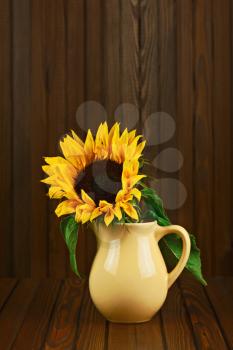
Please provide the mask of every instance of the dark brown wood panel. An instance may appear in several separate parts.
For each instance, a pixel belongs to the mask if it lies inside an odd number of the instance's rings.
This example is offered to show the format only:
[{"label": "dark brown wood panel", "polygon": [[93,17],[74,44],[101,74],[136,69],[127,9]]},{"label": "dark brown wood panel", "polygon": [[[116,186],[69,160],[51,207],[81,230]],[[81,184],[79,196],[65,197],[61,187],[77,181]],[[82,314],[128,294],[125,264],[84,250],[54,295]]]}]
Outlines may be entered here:
[{"label": "dark brown wood panel", "polygon": [[18,333],[22,324],[28,309],[32,301],[40,281],[27,279],[28,280],[22,280],[17,286],[8,300],[8,303],[4,307],[0,315],[0,339],[1,347],[7,350],[11,348]]},{"label": "dark brown wood panel", "polygon": [[105,350],[106,321],[103,316],[99,313],[93,304],[90,298],[89,290],[86,288],[83,299],[81,310],[80,309],[79,324],[77,330],[75,345],[74,349],[79,350],[79,349],[96,350]]},{"label": "dark brown wood panel", "polygon": [[1,241],[0,250],[0,276],[9,276],[13,275],[13,265],[12,242],[13,238],[12,227],[8,224],[12,219],[12,198],[13,194],[12,185],[12,109],[12,69],[11,65],[12,61],[12,30],[11,5],[8,0],[5,0],[0,2],[0,50],[1,54],[0,67],[0,75],[1,79],[0,92],[0,150],[0,162],[1,166],[0,177],[1,190],[0,211],[3,219],[0,222]]},{"label": "dark brown wood panel", "polygon": [[190,276],[185,274],[181,279],[181,287],[184,297],[189,316],[191,320],[197,346],[200,349],[209,349],[213,348],[222,349],[227,349],[227,345],[216,318],[212,308],[206,297],[203,287]]},{"label": "dark brown wood panel", "polygon": [[212,54],[213,50],[212,31],[211,1],[206,1],[198,0],[194,2],[194,51],[194,82],[195,86],[194,97],[194,153],[194,173],[195,195],[194,201],[195,209],[195,232],[197,235],[199,243],[205,253],[205,258],[204,271],[208,274],[213,273],[213,244],[214,240],[212,239],[214,223],[213,219],[214,197],[214,158],[213,119],[212,100],[213,94],[212,90],[213,84],[213,58]]},{"label": "dark brown wood panel", "polygon": [[30,83],[31,73],[31,64],[30,60],[31,48],[30,36],[31,22],[30,14],[31,10],[31,4],[29,0],[22,0],[22,2],[15,0],[12,3],[12,16],[13,24],[12,43],[12,55],[13,89],[12,100],[14,117],[14,121],[12,129],[13,155],[12,159],[13,165],[13,181],[11,184],[13,190],[11,207],[13,216],[7,225],[11,224],[13,237],[12,256],[13,260],[14,274],[18,276],[29,276],[31,267],[30,254],[30,235],[31,223],[29,215],[31,204],[31,184],[30,161],[30,95],[31,87]]},{"label": "dark brown wood panel", "polygon": [[51,313],[53,310],[54,304],[56,300],[59,288],[61,282],[60,281],[44,279],[42,280],[28,309],[22,324],[19,332],[13,344],[13,349],[17,350],[30,349],[41,349],[49,325]]},{"label": "dark brown wood panel", "polygon": [[[184,301],[182,297],[181,292],[177,285],[173,285],[168,292],[167,298],[161,310],[162,320],[162,326],[164,330],[166,346],[170,349],[174,349],[181,348],[193,350],[195,349],[195,345],[192,332],[192,328],[189,321],[189,317],[187,312],[185,308]],[[175,316],[176,322],[172,322]]]},{"label": "dark brown wood panel", "polygon": [[[47,237],[48,233],[48,201],[45,194],[47,189],[39,182],[44,176],[42,173],[41,165],[43,157],[47,154],[47,130],[48,126],[47,109],[46,78],[47,80],[46,59],[46,32],[45,11],[46,1],[31,1],[31,66],[37,68],[31,70],[31,107],[30,130],[31,137],[30,156],[31,184],[31,203],[33,203],[30,208],[30,231],[31,235],[30,240],[31,276],[35,276],[42,277],[48,275],[48,250],[49,250]],[[37,136],[39,129],[41,134],[39,138]]]},{"label": "dark brown wood panel", "polygon": [[137,324],[120,324],[109,322],[96,310],[90,298],[87,281],[80,281],[76,279],[68,279],[64,281],[52,279],[32,280],[27,279],[19,281],[16,286],[16,279],[0,279],[0,343],[2,348],[15,350],[24,349],[63,349],[88,349],[92,350],[99,349],[108,350],[121,349],[146,350],[159,349],[163,350],[212,349],[232,349],[232,341],[233,305],[232,301],[233,281],[232,277],[221,277],[209,279],[209,284],[207,288],[201,286],[185,274],[168,292],[167,299],[159,312],[148,322]]},{"label": "dark brown wood panel", "polygon": [[226,277],[225,278],[221,277],[216,278],[211,280],[208,285],[206,289],[207,294],[214,309],[216,314],[222,331],[224,335],[229,348],[233,349],[233,340],[232,325],[233,303],[233,283],[232,278]]},{"label": "dark brown wood panel", "polygon": [[83,290],[84,284],[77,280],[70,279],[65,281],[60,292],[53,315],[51,319],[49,330],[45,342],[45,349],[48,350],[62,349],[67,348],[67,349],[72,348],[72,344],[74,343],[76,332],[78,315],[80,311],[80,307],[83,295]]},{"label": "dark brown wood panel", "polygon": [[[232,260],[233,258],[231,246],[232,240],[231,232],[232,228],[231,197],[228,192],[232,185],[232,171],[231,167],[232,159],[231,147],[232,141],[232,131],[230,127],[232,118],[231,103],[231,75],[232,63],[230,41],[230,8],[233,2],[226,0],[222,2],[215,0],[213,2],[213,11],[212,18],[214,18],[213,24],[213,74],[214,78],[213,85],[213,122],[214,156],[214,207],[213,218],[214,228],[213,267],[213,272],[220,275],[223,268],[227,274],[232,273]],[[224,220],[219,220],[219,208],[224,216]],[[221,241],[218,240],[221,235]]]},{"label": "dark brown wood panel", "polygon": [[[66,69],[66,57],[65,53],[66,47],[66,25],[65,6],[62,0],[55,1],[50,0],[46,2],[46,53],[46,61],[47,83],[47,111],[48,125],[46,129],[48,145],[47,146],[47,154],[53,156],[60,152],[59,145],[59,141],[66,132],[66,118],[67,112],[66,89],[67,80]],[[55,201],[49,201],[48,238],[49,260],[49,275],[56,277],[63,277],[66,273],[66,264],[68,264],[68,260],[66,258],[66,248],[59,229],[59,221],[55,216],[54,211],[58,203]]]},{"label": "dark brown wood panel", "polygon": [[[84,0],[72,0],[66,2],[66,15],[67,25],[66,29],[67,45],[66,55],[67,75],[66,95],[67,97],[67,111],[66,130],[69,131],[72,129],[80,132],[81,136],[84,136],[84,132],[79,127],[79,120],[76,119],[76,113],[80,104],[82,104],[85,99],[84,95],[85,79],[85,50],[84,52],[85,44],[85,11]],[[79,249],[77,256],[77,261],[80,272],[85,274],[86,270],[86,254],[82,253],[86,251],[85,238],[85,234],[84,229],[80,228],[78,241]],[[68,263],[67,266],[67,274],[69,275],[73,274]],[[78,117],[82,119],[82,125],[84,125],[85,115]],[[68,253],[66,258],[68,259]]]},{"label": "dark brown wood panel", "polygon": [[184,161],[183,165],[179,171],[179,179],[186,189],[187,193],[187,198],[184,204],[177,212],[177,222],[185,227],[189,230],[195,232],[193,211],[194,205],[194,199],[195,187],[194,189],[193,162],[194,157],[193,153],[194,149],[193,142],[193,89],[193,54],[194,46],[192,38],[193,36],[193,1],[178,0],[177,5],[177,67],[177,117],[176,122],[177,144],[178,148],[183,155]]},{"label": "dark brown wood panel", "polygon": [[5,302],[10,295],[14,288],[17,282],[15,279],[5,278],[3,279],[1,279],[0,299],[0,308],[1,310]]},{"label": "dark brown wood panel", "polygon": [[[85,137],[86,127],[94,125],[98,118],[86,107],[83,113],[76,115],[78,107],[90,99],[103,105],[102,115],[111,125],[115,120],[114,111],[122,103],[123,125],[131,127],[135,122],[139,132],[145,132],[146,136],[154,132],[147,121],[151,114],[159,112],[168,113],[175,121],[176,133],[167,141],[148,147],[145,152],[146,157],[152,160],[163,151],[156,168],[152,165],[148,171],[157,178],[180,180],[187,192],[187,198],[182,207],[169,211],[170,219],[196,234],[202,253],[204,273],[209,274],[233,274],[232,256],[233,236],[231,229],[232,223],[233,172],[232,157],[233,148],[232,119],[232,73],[233,13],[231,0],[111,0],[107,1],[93,0],[42,1],[30,0],[2,0],[0,7],[0,76],[1,80],[0,107],[0,190],[1,196],[0,205],[1,219],[0,276],[52,276],[63,277],[71,274],[67,250],[59,230],[59,222],[54,213],[57,202],[51,201],[45,196],[46,188],[39,180],[44,176],[41,170],[42,156],[59,154],[58,140],[72,128]],[[81,272],[88,274],[96,248],[95,238],[89,230],[80,229],[78,260]],[[178,203],[183,191],[171,182],[159,188],[159,182],[150,182],[164,197]],[[181,169],[170,172],[160,168],[176,162],[166,151],[170,146],[179,149],[184,159]],[[162,134],[162,124],[157,127]]]}]

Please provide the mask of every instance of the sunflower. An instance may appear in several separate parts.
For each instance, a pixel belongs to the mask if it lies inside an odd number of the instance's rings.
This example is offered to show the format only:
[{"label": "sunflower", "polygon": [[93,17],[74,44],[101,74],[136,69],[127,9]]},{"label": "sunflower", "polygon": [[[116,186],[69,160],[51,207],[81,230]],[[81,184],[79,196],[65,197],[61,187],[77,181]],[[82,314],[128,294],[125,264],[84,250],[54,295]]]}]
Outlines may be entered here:
[{"label": "sunflower", "polygon": [[41,181],[51,186],[48,192],[49,198],[63,199],[56,208],[55,212],[58,217],[69,214],[74,214],[76,221],[83,224],[102,216],[107,227],[115,218],[120,221],[125,215],[134,220],[138,220],[138,214],[133,204],[135,197],[139,202],[141,198],[141,192],[136,186],[145,175],[139,173],[139,159],[145,146],[145,141],[141,141],[141,135],[136,136],[136,129],[130,132],[126,129],[120,134],[120,124],[116,122],[109,131],[106,122],[100,124],[95,137],[93,137],[92,133],[89,129],[84,143],[73,130],[59,142],[63,156],[53,157],[45,157],[46,164],[42,168],[48,177]]}]

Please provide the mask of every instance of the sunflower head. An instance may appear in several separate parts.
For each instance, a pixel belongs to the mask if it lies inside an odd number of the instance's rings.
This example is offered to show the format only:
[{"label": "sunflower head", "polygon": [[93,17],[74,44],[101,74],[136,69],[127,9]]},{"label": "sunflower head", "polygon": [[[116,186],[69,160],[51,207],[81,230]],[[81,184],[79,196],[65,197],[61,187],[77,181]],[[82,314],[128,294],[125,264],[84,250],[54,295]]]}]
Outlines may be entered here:
[{"label": "sunflower head", "polygon": [[58,217],[69,214],[74,214],[77,222],[85,223],[102,217],[107,226],[115,219],[119,221],[127,217],[130,220],[138,220],[138,214],[134,205],[135,201],[140,201],[141,193],[137,186],[138,182],[146,175],[139,174],[139,159],[145,146],[145,141],[141,141],[141,135],[136,136],[136,130],[128,132],[127,128],[120,134],[120,124],[116,122],[110,130],[109,130],[106,122],[100,124],[95,138],[89,129],[85,141],[81,140],[74,131],[66,135],[60,143],[60,145],[63,156],[49,157],[45,157],[46,164],[41,168],[49,176],[42,181],[50,186],[48,193],[49,197],[61,200],[55,211]]}]

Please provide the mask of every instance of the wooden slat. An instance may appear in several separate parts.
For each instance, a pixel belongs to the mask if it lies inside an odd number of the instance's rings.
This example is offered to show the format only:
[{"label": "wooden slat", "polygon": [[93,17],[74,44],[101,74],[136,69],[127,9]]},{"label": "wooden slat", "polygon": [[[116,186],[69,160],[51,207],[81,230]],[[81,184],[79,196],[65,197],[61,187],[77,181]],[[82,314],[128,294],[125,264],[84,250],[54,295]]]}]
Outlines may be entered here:
[{"label": "wooden slat", "polygon": [[44,347],[46,350],[65,349],[72,349],[73,347],[77,326],[77,321],[79,316],[84,286],[84,283],[79,281],[78,279],[68,279],[64,281],[64,284],[57,301],[55,310],[54,310],[50,325],[49,331],[46,338]]},{"label": "wooden slat", "polygon": [[30,209],[30,200],[31,178],[29,167],[30,167],[30,50],[30,0],[24,0],[20,1],[15,0],[12,2],[13,24],[13,107],[14,121],[12,139],[13,137],[13,205],[12,209],[13,217],[12,223],[14,231],[14,272],[15,276],[30,276],[30,233],[31,225],[28,216]]},{"label": "wooden slat", "polygon": [[121,102],[120,97],[121,66],[120,65],[120,45],[121,47],[120,38],[120,4],[119,0],[110,0],[105,2],[102,10],[103,12],[104,38],[103,36],[103,69],[104,89],[105,93],[103,97],[104,101],[103,102],[107,113],[108,121],[109,126],[113,124],[114,111]]},{"label": "wooden slat", "polygon": [[164,340],[162,334],[163,334],[162,330],[160,317],[160,313],[157,313],[153,318],[151,321],[145,323],[139,324],[135,326],[136,337],[137,347],[138,350],[142,349],[145,350],[153,350],[155,347],[156,344],[156,350],[161,350],[165,349],[164,345]]},{"label": "wooden slat", "polygon": [[[48,252],[47,239],[48,199],[46,196],[47,188],[38,181],[46,176],[42,173],[41,166],[43,161],[42,157],[47,155],[47,130],[48,126],[47,115],[46,77],[45,46],[46,35],[45,30],[45,1],[31,1],[32,8],[31,11],[32,20],[31,35],[31,44],[32,48],[31,57],[31,63],[32,67],[31,74],[31,121],[30,125],[31,141],[30,149],[31,179],[31,203],[35,203],[30,207],[31,237],[31,244],[30,248],[31,262],[31,276],[44,277],[47,275]],[[38,131],[40,131],[40,137],[38,137]]]},{"label": "wooden slat", "polygon": [[217,277],[219,278],[210,279],[207,288],[206,286],[206,291],[213,307],[215,311],[221,326],[222,332],[228,344],[231,349],[233,348],[233,335],[232,331],[233,319],[233,277]]},{"label": "wooden slat", "polygon": [[1,193],[0,210],[3,220],[0,221],[0,232],[5,233],[1,235],[0,256],[0,276],[8,276],[12,275],[12,234],[11,225],[9,225],[12,215],[12,202],[8,199],[12,198],[12,176],[11,172],[12,168],[12,137],[11,133],[12,125],[12,108],[11,63],[11,8],[9,0],[0,1],[0,49],[1,53],[0,68],[1,85],[0,86],[0,151],[0,160],[1,168],[0,175]]},{"label": "wooden slat", "polygon": [[16,279],[2,278],[1,277],[0,284],[0,310],[1,310],[5,302],[14,288],[17,282],[17,280]]},{"label": "wooden slat", "polygon": [[198,0],[194,2],[194,36],[195,40],[194,45],[195,49],[194,54],[194,79],[195,89],[194,112],[195,123],[194,138],[194,155],[195,159],[194,170],[195,198],[194,197],[195,213],[195,229],[201,249],[210,253],[203,256],[203,264],[204,272],[211,275],[212,269],[212,250],[210,242],[210,236],[213,231],[213,205],[214,201],[213,194],[213,141],[212,104],[212,85],[213,81],[212,52],[211,10],[211,1],[206,1]]},{"label": "wooden slat", "polygon": [[193,175],[193,40],[192,36],[193,32],[192,13],[192,0],[178,0],[177,5],[177,115],[176,119],[177,133],[177,140],[178,148],[182,153],[184,160],[183,165],[179,172],[179,179],[185,187],[188,195],[184,204],[177,212],[177,222],[185,227],[189,231],[193,231],[193,204],[194,200]]},{"label": "wooden slat", "polygon": [[90,298],[89,292],[87,288],[86,288],[83,301],[82,300],[82,305],[81,312],[79,316],[79,326],[77,331],[75,347],[73,347],[77,350],[81,349],[92,350],[105,350],[105,343],[106,321],[104,318],[97,310],[94,306]]},{"label": "wooden slat", "polygon": [[[159,103],[160,111],[169,114],[176,122],[176,93],[175,95],[176,87],[176,48],[176,3],[172,0],[159,1],[159,36],[160,40],[159,53],[160,60],[159,61],[160,66],[159,75],[159,82],[160,94]],[[159,192],[162,198],[173,198],[172,202],[175,203],[178,198],[178,188],[170,181],[165,183],[161,183]],[[171,161],[166,153],[161,153],[160,160],[160,166],[165,167]],[[176,147],[177,143],[176,139],[177,135],[175,133],[172,139],[168,141],[165,145],[161,145],[163,149],[168,147]],[[175,223],[177,219],[177,214],[176,210],[167,210],[171,221]],[[177,178],[177,174],[170,173],[169,178]],[[164,178],[168,177],[164,172],[159,178]],[[161,132],[165,129],[161,127]]]},{"label": "wooden slat", "polygon": [[[59,140],[64,135],[65,131],[66,103],[65,91],[66,85],[66,60],[65,55],[66,39],[64,2],[61,0],[54,2],[53,0],[49,0],[46,3],[46,61],[47,86],[46,90],[47,96],[47,116],[48,120],[47,135],[47,140],[48,144],[47,155],[52,156],[56,156],[59,151]],[[49,201],[49,241],[48,245],[49,253],[49,275],[55,277],[64,277],[66,273],[66,265],[68,262],[66,258],[66,248],[59,229],[59,221],[54,213],[55,208],[58,204],[57,201]]]},{"label": "wooden slat", "polygon": [[[86,60],[85,69],[85,95],[84,97],[86,101],[95,101],[103,105],[103,97],[104,95],[102,79],[103,81],[103,42],[102,38],[103,32],[103,8],[101,0],[90,0],[85,2],[85,62]],[[96,244],[95,237],[90,229],[85,227],[86,243],[86,263],[87,271],[89,271],[96,251]],[[86,119],[86,127],[92,123],[94,124],[93,117],[87,109],[85,117]]]},{"label": "wooden slat", "polygon": [[20,350],[29,349],[38,350],[42,347],[45,335],[49,326],[50,316],[59,290],[60,282],[55,280],[50,280],[46,279],[41,281],[39,286],[33,299],[31,304],[28,309],[26,315],[19,332],[14,342],[13,347],[14,350]]},{"label": "wooden slat", "polygon": [[196,343],[199,349],[227,349],[227,347],[224,339],[213,311],[204,292],[203,288],[193,277],[186,274],[181,279],[181,286],[185,301],[190,317],[194,331]]},{"label": "wooden slat", "polygon": [[174,284],[168,292],[167,298],[161,310],[163,327],[164,330],[166,347],[170,350],[185,349],[196,349],[193,336],[192,330],[190,324],[189,318],[184,305],[184,301],[182,297],[181,292],[177,284]]},{"label": "wooden slat", "polygon": [[120,24],[121,30],[120,39],[121,79],[121,103],[130,103],[134,105],[139,108],[140,91],[139,82],[139,29],[139,0],[130,0],[128,1],[120,0],[120,17],[121,21]]},{"label": "wooden slat", "polygon": [[10,349],[19,331],[26,314],[29,306],[32,300],[39,283],[35,280],[25,279],[27,280],[22,280],[12,294],[7,303],[0,314],[0,333],[1,347],[6,350]]},{"label": "wooden slat", "polygon": [[108,342],[108,350],[116,350],[120,349],[125,350],[141,350],[139,349],[147,350],[154,349],[156,343],[156,349],[160,350],[165,349],[162,336],[162,332],[159,312],[151,321],[145,323],[139,324],[127,324],[109,323]]},{"label": "wooden slat", "polygon": [[[158,2],[152,0],[146,1],[140,2],[140,32],[139,34],[140,48],[140,103],[141,125],[142,133],[150,146],[145,148],[144,153],[145,157],[151,161],[154,159],[159,152],[159,145],[153,146],[153,140],[155,140],[153,118],[149,115],[159,112],[159,97],[160,95],[159,86],[159,15]],[[146,169],[147,174],[154,177],[158,177],[159,170],[151,166]]]},{"label": "wooden slat", "polygon": [[[233,252],[231,244],[232,238],[230,233],[232,230],[232,217],[231,208],[232,204],[231,200],[232,196],[229,190],[232,184],[232,170],[231,166],[232,160],[232,155],[231,150],[232,140],[231,119],[232,121],[231,98],[231,76],[232,64],[230,40],[231,30],[231,23],[229,13],[232,5],[232,1],[226,0],[221,3],[217,0],[213,0],[213,6],[213,50],[213,108],[214,152],[214,211],[213,215],[214,225],[214,239],[213,253],[214,259],[213,274],[220,274],[223,270],[227,274],[231,274],[233,270],[232,262]],[[224,212],[224,220],[219,221],[218,217],[220,207],[223,214]]]},{"label": "wooden slat", "polygon": [[[67,31],[66,37],[67,37],[66,59],[67,67],[67,82],[66,86],[67,104],[66,132],[73,128],[82,138],[86,134],[79,128],[79,120],[76,120],[76,112],[79,106],[84,102],[85,70],[85,35],[84,30],[85,26],[84,5],[84,0],[69,0],[66,5]],[[86,259],[85,232],[81,226],[79,229],[79,234],[77,252],[77,262],[80,272],[84,274],[86,271]],[[69,264],[67,264],[68,269],[67,273],[70,277],[73,274],[70,268]],[[78,115],[82,120],[81,125],[84,125],[85,116]]]},{"label": "wooden slat", "polygon": [[130,324],[119,324],[109,323],[108,344],[108,350],[116,350],[120,349],[125,350],[133,350],[137,349],[137,344],[135,332],[135,326]]}]

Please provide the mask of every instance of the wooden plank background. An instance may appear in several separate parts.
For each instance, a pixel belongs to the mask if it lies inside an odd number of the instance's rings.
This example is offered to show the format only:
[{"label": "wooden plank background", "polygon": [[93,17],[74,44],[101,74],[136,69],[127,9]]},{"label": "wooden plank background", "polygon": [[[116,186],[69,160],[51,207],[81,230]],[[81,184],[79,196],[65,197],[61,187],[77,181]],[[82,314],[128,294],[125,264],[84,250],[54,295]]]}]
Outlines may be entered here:
[{"label": "wooden plank background", "polygon": [[[56,203],[49,201],[45,195],[47,189],[39,181],[43,176],[41,169],[42,156],[58,154],[58,139],[73,127],[84,137],[86,132],[80,127],[95,124],[95,117],[87,111],[76,118],[76,110],[84,101],[96,101],[104,106],[109,124],[114,122],[114,112],[120,104],[124,117],[124,124],[131,120],[130,108],[135,110],[134,116],[138,130],[143,132],[149,115],[158,112],[169,113],[175,122],[176,131],[169,140],[147,149],[146,154],[151,160],[162,151],[159,167],[149,170],[157,179],[170,178],[181,181],[187,192],[187,199],[181,208],[169,211],[172,221],[185,226],[189,230],[195,233],[202,252],[203,268],[206,274],[231,274],[233,270],[232,257],[233,224],[232,111],[232,36],[233,7],[231,0],[34,0],[1,0],[0,5],[0,160],[1,167],[0,178],[0,230],[1,234],[0,255],[0,276],[46,276],[63,277],[70,274],[67,252],[58,228],[58,220],[53,213]],[[95,239],[90,231],[82,231],[80,235],[78,261],[82,272],[88,273],[95,251]],[[168,165],[171,160],[164,151],[170,147],[179,149],[185,161],[180,169],[170,173],[157,168]],[[160,187],[161,196],[179,201],[181,194],[179,185],[173,189],[169,183]]]}]

